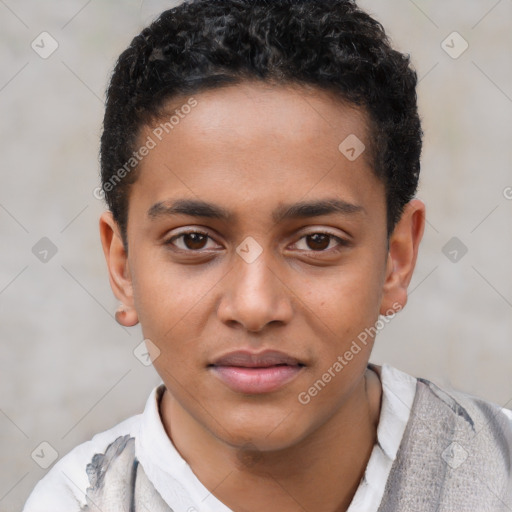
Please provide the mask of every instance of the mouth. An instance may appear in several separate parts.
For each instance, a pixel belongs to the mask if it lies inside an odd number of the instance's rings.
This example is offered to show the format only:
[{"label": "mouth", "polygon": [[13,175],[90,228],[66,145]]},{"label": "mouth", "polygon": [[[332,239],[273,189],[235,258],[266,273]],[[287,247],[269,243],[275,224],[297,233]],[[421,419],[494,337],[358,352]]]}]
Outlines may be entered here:
[{"label": "mouth", "polygon": [[218,359],[208,367],[222,382],[235,392],[247,394],[257,394],[268,393],[279,390],[296,377],[304,368],[305,364],[293,357],[277,351],[267,351],[259,353],[255,353],[248,351],[236,351],[228,354]]}]

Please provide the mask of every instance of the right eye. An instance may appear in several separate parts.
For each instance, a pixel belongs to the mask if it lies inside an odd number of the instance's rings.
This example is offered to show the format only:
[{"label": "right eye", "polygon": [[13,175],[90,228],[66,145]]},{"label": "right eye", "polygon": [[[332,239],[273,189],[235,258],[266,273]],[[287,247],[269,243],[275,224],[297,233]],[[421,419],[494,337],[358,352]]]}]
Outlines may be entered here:
[{"label": "right eye", "polygon": [[[165,242],[165,245],[177,247],[180,250],[186,252],[198,252],[204,249],[209,249],[205,246],[209,240],[207,239],[214,240],[205,232],[195,230],[184,232],[174,235]],[[174,242],[179,241],[179,244]]]}]

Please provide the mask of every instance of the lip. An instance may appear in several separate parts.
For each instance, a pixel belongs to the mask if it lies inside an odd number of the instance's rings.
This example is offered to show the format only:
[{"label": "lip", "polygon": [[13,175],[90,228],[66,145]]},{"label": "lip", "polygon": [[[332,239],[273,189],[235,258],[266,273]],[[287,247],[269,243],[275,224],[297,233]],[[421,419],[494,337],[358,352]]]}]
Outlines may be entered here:
[{"label": "lip", "polygon": [[236,392],[248,394],[257,394],[268,393],[279,390],[291,381],[301,372],[305,365],[295,358],[282,352],[269,350],[258,353],[247,351],[237,351],[231,352],[217,359],[213,364],[209,365],[210,371],[231,389]]}]

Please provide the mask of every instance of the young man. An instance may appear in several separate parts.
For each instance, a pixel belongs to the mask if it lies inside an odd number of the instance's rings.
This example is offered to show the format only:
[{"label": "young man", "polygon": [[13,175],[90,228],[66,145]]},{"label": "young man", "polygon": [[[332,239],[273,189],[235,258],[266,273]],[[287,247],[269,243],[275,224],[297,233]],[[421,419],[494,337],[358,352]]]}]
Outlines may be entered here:
[{"label": "young man", "polygon": [[171,9],[136,37],[118,61],[109,87],[101,149],[103,187],[109,207],[99,224],[113,292],[123,305],[115,316],[124,327],[141,323],[151,359],[163,382],[150,395],[144,411],[72,450],[37,484],[24,511],[305,511],[499,511],[512,509],[512,413],[463,393],[449,393],[386,365],[379,367],[368,362],[379,322],[387,321],[404,307],[425,223],[425,205],[414,197],[418,183],[422,135],[416,104],[416,76],[406,56],[392,50],[381,26],[349,0],[195,0]]}]

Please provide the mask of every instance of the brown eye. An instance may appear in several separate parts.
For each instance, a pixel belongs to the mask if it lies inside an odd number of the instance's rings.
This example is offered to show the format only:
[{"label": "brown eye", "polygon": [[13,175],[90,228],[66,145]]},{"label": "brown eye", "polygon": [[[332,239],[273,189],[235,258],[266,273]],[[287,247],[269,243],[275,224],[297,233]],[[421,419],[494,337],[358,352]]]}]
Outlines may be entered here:
[{"label": "brown eye", "polygon": [[307,244],[310,249],[323,251],[329,246],[332,236],[326,234],[322,234],[318,233],[318,234],[307,235],[306,238],[308,240]]},{"label": "brown eye", "polygon": [[182,233],[174,236],[164,243],[167,245],[173,246],[183,251],[188,252],[197,252],[201,250],[206,248],[210,236],[206,233],[195,231],[189,231],[191,232]]},{"label": "brown eye", "polygon": [[189,233],[184,235],[183,236],[183,241],[185,245],[188,249],[195,250],[202,249],[205,245],[208,237],[202,234],[198,233]]},{"label": "brown eye", "polygon": [[[338,251],[349,245],[348,241],[331,233],[323,232],[305,234],[296,244],[297,248],[302,251],[311,252],[321,252],[330,253]],[[335,242],[331,248],[331,242]]]}]

